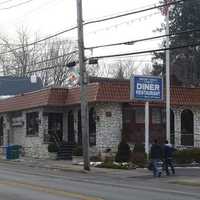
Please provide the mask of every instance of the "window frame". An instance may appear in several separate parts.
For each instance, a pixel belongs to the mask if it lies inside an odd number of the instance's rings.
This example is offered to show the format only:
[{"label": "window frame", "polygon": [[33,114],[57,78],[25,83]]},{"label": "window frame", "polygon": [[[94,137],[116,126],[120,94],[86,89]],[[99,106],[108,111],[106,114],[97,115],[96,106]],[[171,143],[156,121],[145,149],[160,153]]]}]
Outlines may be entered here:
[{"label": "window frame", "polygon": [[33,112],[30,112],[26,113],[26,136],[29,137],[34,137],[39,135],[39,112],[35,112],[37,111]]}]

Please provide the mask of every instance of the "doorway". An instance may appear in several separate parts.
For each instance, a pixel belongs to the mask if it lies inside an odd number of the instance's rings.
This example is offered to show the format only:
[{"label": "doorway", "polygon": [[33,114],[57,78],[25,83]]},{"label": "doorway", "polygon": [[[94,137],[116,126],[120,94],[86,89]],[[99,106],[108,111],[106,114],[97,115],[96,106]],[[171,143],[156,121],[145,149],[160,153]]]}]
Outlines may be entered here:
[{"label": "doorway", "polygon": [[57,142],[61,142],[63,138],[63,114],[61,113],[49,113],[48,118],[49,122],[48,123],[48,133],[50,137],[50,142],[55,142],[55,139],[59,141]]}]

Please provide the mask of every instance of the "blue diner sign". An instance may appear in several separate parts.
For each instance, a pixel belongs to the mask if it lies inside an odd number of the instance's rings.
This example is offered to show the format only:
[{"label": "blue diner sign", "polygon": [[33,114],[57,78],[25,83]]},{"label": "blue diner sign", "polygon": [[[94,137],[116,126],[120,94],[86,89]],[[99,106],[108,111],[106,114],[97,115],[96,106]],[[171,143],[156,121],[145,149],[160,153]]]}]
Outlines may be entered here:
[{"label": "blue diner sign", "polygon": [[145,101],[149,101],[162,100],[163,98],[163,80],[161,77],[149,76],[134,76],[131,78],[130,85],[130,98],[132,99]]}]

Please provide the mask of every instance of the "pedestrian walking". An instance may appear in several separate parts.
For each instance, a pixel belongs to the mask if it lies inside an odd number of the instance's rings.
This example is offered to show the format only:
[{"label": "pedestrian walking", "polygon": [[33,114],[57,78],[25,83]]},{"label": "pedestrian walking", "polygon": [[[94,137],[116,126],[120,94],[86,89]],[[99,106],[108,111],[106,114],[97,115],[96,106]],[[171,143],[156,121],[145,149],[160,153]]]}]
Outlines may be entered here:
[{"label": "pedestrian walking", "polygon": [[150,152],[150,156],[153,167],[153,176],[155,177],[159,177],[161,176],[162,166],[161,168],[162,164],[162,160],[161,162],[162,156],[162,150],[161,145],[159,145],[157,140],[154,140],[154,144],[152,144]]},{"label": "pedestrian walking", "polygon": [[163,149],[164,157],[164,168],[166,171],[166,175],[170,176],[168,175],[170,175],[169,166],[171,169],[172,174],[175,174],[175,171],[173,163],[173,154],[175,150],[171,144],[169,144],[169,143],[166,139],[164,146],[164,151]]}]

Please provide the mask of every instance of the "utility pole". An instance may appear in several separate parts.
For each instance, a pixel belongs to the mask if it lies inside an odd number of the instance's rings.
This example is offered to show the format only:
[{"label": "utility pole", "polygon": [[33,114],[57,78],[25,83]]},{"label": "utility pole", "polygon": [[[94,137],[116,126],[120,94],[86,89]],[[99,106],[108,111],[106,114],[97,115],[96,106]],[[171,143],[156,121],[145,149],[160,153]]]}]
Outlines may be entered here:
[{"label": "utility pole", "polygon": [[[166,27],[166,49],[167,47],[166,54],[166,138],[170,143],[170,135],[171,137],[170,131],[171,133],[170,126],[170,59],[169,42],[169,9],[170,5],[168,5],[164,7],[163,14],[165,15]],[[165,4],[168,4],[172,2],[172,0],[165,0]]]},{"label": "utility pole", "polygon": [[87,87],[88,79],[85,64],[84,57],[84,47],[83,28],[82,9],[82,0],[77,0],[77,16],[78,36],[78,43],[79,55],[80,75],[80,91],[81,111],[81,117],[82,133],[83,137],[82,138],[83,151],[84,161],[84,169],[89,171],[90,170],[89,151],[89,133],[88,129],[89,125],[88,118],[88,111],[87,92]]},{"label": "utility pole", "polygon": [[166,49],[167,47],[166,54],[166,123],[167,121],[166,126],[166,138],[170,143],[170,135],[171,137],[170,131],[171,133],[170,126],[170,60],[169,43],[169,9],[167,9],[166,20],[166,36],[167,34],[166,43]]}]

